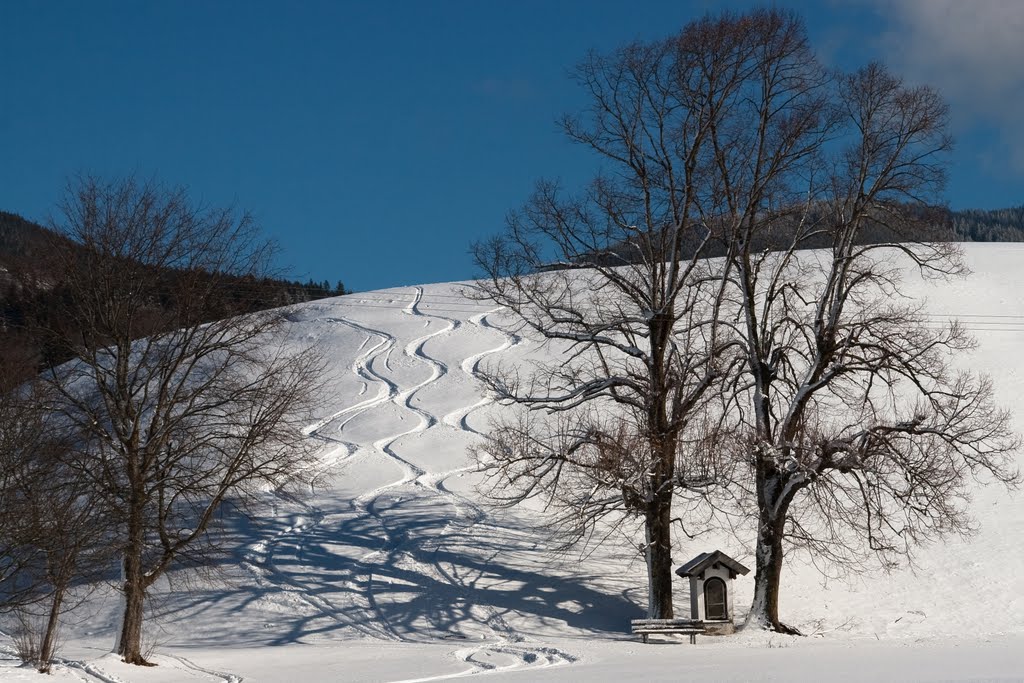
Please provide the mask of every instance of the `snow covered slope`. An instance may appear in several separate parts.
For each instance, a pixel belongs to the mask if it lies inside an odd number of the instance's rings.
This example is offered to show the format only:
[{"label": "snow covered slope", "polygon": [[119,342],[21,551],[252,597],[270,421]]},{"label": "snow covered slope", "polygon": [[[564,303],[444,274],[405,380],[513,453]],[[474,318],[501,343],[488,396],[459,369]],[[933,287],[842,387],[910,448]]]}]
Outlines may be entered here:
[{"label": "snow covered slope", "polygon": [[[438,284],[351,295],[293,307],[289,334],[297,341],[316,341],[331,360],[309,437],[322,445],[322,467],[307,496],[278,494],[269,500],[264,523],[254,526],[228,517],[229,532],[244,548],[216,576],[174,586],[157,596],[151,632],[161,666],[151,669],[129,668],[108,655],[117,619],[115,598],[105,590],[68,625],[62,678],[91,680],[332,680],[423,681],[476,675],[513,680],[751,680],[962,680],[1024,676],[1024,494],[978,486],[973,507],[980,529],[972,539],[954,539],[922,550],[912,570],[825,580],[816,568],[796,559],[788,563],[781,601],[784,618],[814,637],[790,638],[761,634],[701,639],[698,645],[642,646],[623,633],[645,607],[645,572],[628,537],[585,554],[553,552],[555,542],[536,509],[497,511],[478,490],[470,452],[493,409],[472,377],[475,366],[489,357],[507,362],[545,352],[541,346],[503,330],[502,312],[464,297],[458,284]],[[976,334],[980,348],[963,363],[993,374],[999,401],[1012,407],[1024,432],[1024,244],[982,244],[966,248],[973,277],[952,283],[908,282],[907,293],[928,297],[935,318],[958,317]],[[679,542],[678,561],[718,546],[752,567],[750,549],[724,536]],[[0,660],[0,679],[33,679],[7,659]],[[737,606],[743,610],[751,592],[750,576],[737,582]],[[682,581],[677,585],[676,608],[688,605]]]}]

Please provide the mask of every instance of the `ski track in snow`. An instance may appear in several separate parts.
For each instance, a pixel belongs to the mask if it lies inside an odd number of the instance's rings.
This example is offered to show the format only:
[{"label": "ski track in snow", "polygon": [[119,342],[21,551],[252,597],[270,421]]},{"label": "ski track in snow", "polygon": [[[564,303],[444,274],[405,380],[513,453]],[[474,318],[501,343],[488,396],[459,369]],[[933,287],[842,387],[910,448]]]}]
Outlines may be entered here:
[{"label": "ski track in snow", "polygon": [[[274,553],[286,543],[301,558],[310,530],[328,528],[332,519],[352,512],[328,514],[280,491],[278,495],[306,512],[301,520],[288,526],[274,537],[253,547],[248,558],[248,567],[262,584],[270,584],[293,597],[298,597],[321,614],[364,635],[394,641],[412,640],[389,624],[375,594],[374,566],[398,561],[457,589],[458,583],[441,566],[425,564],[416,558],[412,544],[423,550],[442,539],[451,527],[457,525],[465,530],[484,521],[486,513],[469,499],[445,488],[445,479],[472,469],[472,465],[441,472],[428,472],[402,455],[401,439],[433,429],[452,429],[480,435],[467,421],[470,415],[493,401],[488,396],[439,417],[415,404],[416,393],[446,377],[452,371],[446,363],[427,354],[423,348],[429,340],[452,333],[464,325],[462,320],[422,311],[423,288],[417,287],[403,314],[422,318],[426,333],[411,340],[402,349],[406,357],[431,368],[430,377],[406,387],[375,368],[375,361],[383,360],[386,371],[394,372],[390,357],[398,342],[395,335],[343,317],[326,317],[318,320],[347,326],[367,335],[351,370],[364,383],[363,394],[371,392],[374,385],[378,387],[374,396],[326,416],[303,430],[307,436],[343,446],[352,458],[359,446],[322,432],[329,425],[339,434],[346,424],[364,413],[390,403],[416,418],[414,426],[373,441],[372,448],[399,467],[400,478],[360,495],[351,504],[357,513],[374,520],[380,530],[382,544],[359,559],[362,569],[354,572],[352,583],[362,588],[361,604],[338,606],[275,568]],[[498,609],[480,605],[484,609],[485,621],[496,639],[476,646],[453,651],[450,656],[470,666],[463,672],[414,680],[429,681],[499,672],[526,667],[554,666],[574,662],[574,656],[549,647],[531,647],[506,623]],[[384,506],[404,492],[427,493],[455,510],[439,537],[412,537],[390,527]],[[471,316],[468,321],[477,331],[496,332],[505,339],[497,346],[466,357],[460,364],[460,371],[475,378],[484,359],[524,343],[523,339],[492,324],[488,317],[502,310],[498,308]],[[430,331],[435,322],[443,324]],[[356,615],[361,611],[370,618]]]},{"label": "ski track in snow", "polygon": [[[500,333],[505,337],[505,341],[498,347],[468,356],[461,364],[462,371],[472,377],[477,376],[480,363],[488,356],[506,351],[522,343],[522,338],[496,327],[487,320],[488,316],[502,310],[499,308],[469,317],[469,322],[482,330],[492,330]],[[492,398],[485,396],[478,402],[451,412],[445,415],[442,420],[445,424],[472,433],[479,433],[468,424],[467,419],[471,413],[493,402]]]},{"label": "ski track in snow", "polygon": [[[531,648],[508,645],[493,645],[456,651],[452,656],[465,663],[470,664],[471,668],[452,674],[447,674],[394,681],[390,683],[429,683],[475,676],[508,672],[529,667],[531,670],[574,663],[577,658],[556,648],[546,647]],[[499,664],[488,660],[492,657],[511,660],[508,664]]]},{"label": "ski track in snow", "polygon": [[[360,348],[360,352],[350,368],[362,381],[360,396],[366,393],[371,383],[380,383],[381,387],[377,395],[328,415],[315,423],[306,427],[303,431],[304,435],[330,442],[339,442],[347,448],[349,456],[357,449],[356,445],[336,438],[324,436],[322,432],[324,427],[344,416],[348,416],[334,431],[340,431],[348,422],[372,408],[387,401],[397,393],[398,389],[396,385],[371,369],[372,362],[381,355],[389,355],[396,343],[395,336],[381,331],[372,329],[346,319],[333,317],[319,319],[325,322],[345,325],[368,335]],[[365,351],[366,345],[375,337],[379,338],[378,343]]]},{"label": "ski track in snow", "polygon": [[101,681],[104,683],[124,683],[121,679],[109,673],[104,671],[94,663],[68,660],[56,660],[54,661],[76,671],[81,671],[91,677],[85,681],[96,680]]},{"label": "ski track in snow", "polygon": [[[97,681],[104,683],[123,683],[120,679],[103,671],[95,663],[70,660],[55,656],[52,661],[56,668],[64,667],[77,679],[86,683],[93,683]],[[16,660],[20,660],[17,649],[13,646],[0,643],[0,655]],[[0,631],[0,637],[7,639],[13,643],[14,639],[10,634]]]},{"label": "ski track in snow", "polygon": [[[408,315],[424,318],[424,327],[429,327],[432,320],[442,320],[446,326],[415,338],[404,347],[405,355],[431,366],[431,376],[419,383],[401,390],[392,382],[391,402],[413,413],[419,420],[412,428],[388,436],[374,442],[374,448],[386,455],[401,468],[403,475],[400,479],[368,492],[357,498],[355,504],[360,507],[379,524],[383,538],[382,547],[367,554],[361,559],[364,565],[372,567],[374,558],[380,557],[387,561],[401,560],[415,565],[429,575],[443,576],[443,572],[422,565],[405,548],[411,539],[398,540],[379,509],[379,503],[385,495],[408,486],[429,490],[443,497],[455,510],[454,519],[465,517],[465,507],[471,507],[475,513],[473,523],[479,520],[480,510],[466,499],[461,507],[457,501],[461,498],[440,488],[439,481],[451,473],[432,475],[401,456],[395,449],[396,442],[407,436],[423,432],[438,425],[437,417],[414,405],[413,398],[418,391],[440,380],[448,374],[449,368],[442,362],[425,354],[423,347],[427,341],[437,336],[450,333],[460,325],[460,321],[440,316],[424,314],[419,307],[423,294],[423,289],[417,286],[413,299],[403,312]],[[371,568],[365,577],[366,601],[372,606],[376,620],[385,625],[396,640],[408,640],[388,624],[386,617],[379,608],[374,591],[374,576]],[[385,378],[378,376],[381,381],[391,382]]]},{"label": "ski track in snow", "polygon": [[[279,545],[287,543],[294,547],[298,558],[303,554],[307,534],[322,525],[328,516],[323,510],[283,491],[276,491],[277,497],[306,513],[270,539],[256,544],[247,555],[243,565],[256,578],[258,585],[275,587],[290,599],[298,599],[326,618],[358,631],[365,636],[389,639],[395,639],[393,632],[356,617],[283,571],[279,571],[274,564],[274,555]],[[346,448],[348,457],[353,457],[358,449],[358,445],[333,437],[325,437],[322,433],[323,428],[340,418],[346,418],[334,429],[339,432],[347,423],[375,407],[391,401],[400,393],[396,384],[373,369],[373,361],[382,356],[388,357],[396,343],[396,338],[386,332],[370,328],[345,318],[330,317],[318,319],[324,322],[344,325],[368,335],[350,369],[368,386],[375,383],[381,387],[375,396],[335,412],[302,430],[308,437],[339,443]],[[367,349],[367,345],[372,338],[379,338],[378,343]]]},{"label": "ski track in snow", "polygon": [[[430,375],[422,381],[406,384],[388,375],[396,373],[391,356],[400,343],[395,335],[342,316],[316,318],[320,322],[343,325],[366,335],[349,370],[360,380],[359,402],[333,412],[303,429],[304,436],[325,443],[316,468],[322,471],[378,453],[399,467],[400,477],[350,500],[350,509],[331,513],[286,491],[276,491],[275,517],[289,516],[279,532],[250,546],[241,563],[270,601],[289,612],[302,603],[320,617],[366,637],[394,641],[419,642],[391,626],[377,601],[375,567],[399,563],[460,591],[459,579],[437,563],[428,564],[416,557],[431,557],[430,546],[436,551],[456,526],[461,534],[486,521],[487,513],[471,500],[444,487],[446,479],[475,468],[471,465],[444,471],[428,471],[403,456],[401,440],[436,428],[480,435],[468,422],[471,414],[493,402],[488,396],[439,416],[416,405],[417,392],[446,378],[453,371],[446,363],[427,354],[424,347],[429,340],[452,333],[461,328],[502,335],[501,344],[468,356],[459,365],[459,370],[473,379],[487,356],[502,353],[526,341],[492,324],[488,318],[502,309],[498,308],[474,315],[465,321],[422,311],[423,289],[417,286],[403,314],[422,319],[425,332],[401,348],[406,358],[430,368]],[[359,589],[346,595],[343,603],[334,603],[330,592],[317,590],[298,574],[276,566],[275,557],[288,552],[290,562],[300,562],[312,542],[315,529],[328,536],[334,520],[351,519],[353,514],[374,521],[380,529],[380,546],[356,560],[349,587]],[[500,610],[486,605],[476,605],[493,636],[477,645],[452,650],[449,656],[468,667],[460,672],[411,680],[424,682],[573,663],[575,657],[552,647],[532,646],[505,621]],[[402,499],[404,493],[431,498],[454,509],[440,534],[416,536],[391,527],[386,509],[389,502]],[[411,427],[362,445],[341,438],[343,428],[357,417],[390,404],[416,419]],[[87,683],[123,683],[96,663],[60,659],[59,664]],[[241,676],[200,666],[185,657],[163,653],[169,666],[227,683],[241,683]]]},{"label": "ski track in snow", "polygon": [[[488,317],[502,310],[501,307],[469,317],[469,322],[481,330],[492,330],[502,335],[505,339],[501,345],[469,356],[461,362],[461,369],[467,375],[474,378],[478,375],[480,363],[489,356],[507,351],[526,342],[519,336],[501,329],[489,322]],[[492,403],[494,399],[486,395],[477,402],[450,412],[442,417],[441,421],[450,427],[480,436],[480,432],[469,425],[468,419],[471,414]],[[473,469],[472,465],[438,475],[435,486],[444,493],[450,493],[445,487],[444,481],[454,475]],[[483,519],[484,513],[479,508],[460,496],[468,504],[473,506],[479,512],[479,519]]]},{"label": "ski track in snow", "polygon": [[200,666],[183,656],[164,653],[161,657],[177,661],[187,669],[209,677],[229,683],[242,683],[244,679],[241,677],[231,673],[218,671]]}]

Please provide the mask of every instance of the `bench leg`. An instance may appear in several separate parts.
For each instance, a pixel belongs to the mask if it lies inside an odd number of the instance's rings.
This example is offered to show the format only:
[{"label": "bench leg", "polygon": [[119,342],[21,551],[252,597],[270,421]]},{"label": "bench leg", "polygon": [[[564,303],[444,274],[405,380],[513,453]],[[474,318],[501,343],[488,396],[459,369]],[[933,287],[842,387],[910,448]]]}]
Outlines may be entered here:
[{"label": "bench leg", "polygon": [[696,634],[691,633],[689,636],[690,644],[695,645],[696,641]]},{"label": "bench leg", "polygon": [[647,644],[648,642],[648,635],[647,633],[643,633],[642,636],[642,640],[644,644]]}]

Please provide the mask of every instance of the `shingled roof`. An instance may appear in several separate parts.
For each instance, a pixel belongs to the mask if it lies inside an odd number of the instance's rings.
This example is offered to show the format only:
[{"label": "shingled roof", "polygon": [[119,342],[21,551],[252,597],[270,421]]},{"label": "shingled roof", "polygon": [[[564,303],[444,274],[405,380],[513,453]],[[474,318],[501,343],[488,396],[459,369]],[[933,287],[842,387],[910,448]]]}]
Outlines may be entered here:
[{"label": "shingled roof", "polygon": [[676,573],[682,577],[687,577],[700,574],[705,570],[718,562],[728,568],[732,574],[745,575],[749,573],[749,569],[730,557],[718,550],[710,553],[702,553],[677,569]]}]

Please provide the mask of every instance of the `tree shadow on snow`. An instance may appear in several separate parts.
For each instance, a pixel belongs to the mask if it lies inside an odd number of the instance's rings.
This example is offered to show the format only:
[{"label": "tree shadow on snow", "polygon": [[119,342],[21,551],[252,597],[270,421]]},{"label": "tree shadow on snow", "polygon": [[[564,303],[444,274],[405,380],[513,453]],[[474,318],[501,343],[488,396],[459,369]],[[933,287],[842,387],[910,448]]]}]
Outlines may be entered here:
[{"label": "tree shadow on snow", "polygon": [[[642,563],[619,563],[594,566],[587,560],[551,552],[547,532],[514,518],[499,521],[476,510],[452,516],[451,505],[471,507],[467,502],[439,499],[437,493],[407,489],[377,497],[366,510],[344,505],[322,507],[313,515],[296,512],[289,523],[280,518],[255,530],[242,519],[229,520],[225,532],[240,547],[257,547],[223,566],[227,584],[168,595],[163,621],[182,634],[175,644],[253,646],[363,637],[420,642],[441,639],[519,638],[541,634],[586,637],[624,635],[632,618],[642,617],[643,609],[629,596],[639,594],[645,578]],[[479,521],[460,521],[466,515]]]}]

